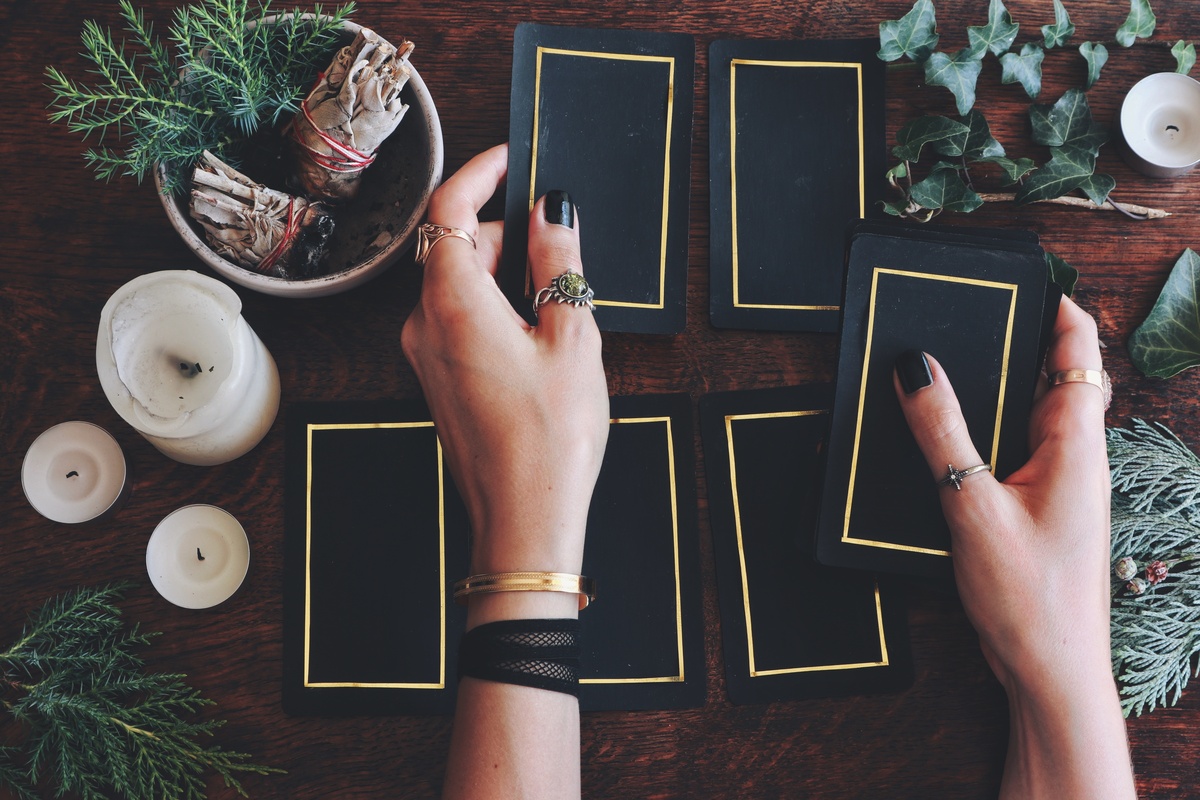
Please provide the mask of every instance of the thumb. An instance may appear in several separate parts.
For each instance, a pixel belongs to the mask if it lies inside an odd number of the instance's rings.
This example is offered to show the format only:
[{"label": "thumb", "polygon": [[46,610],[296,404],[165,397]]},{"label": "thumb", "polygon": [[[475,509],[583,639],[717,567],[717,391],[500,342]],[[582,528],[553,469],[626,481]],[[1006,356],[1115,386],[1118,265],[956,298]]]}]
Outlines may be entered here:
[{"label": "thumb", "polygon": [[[937,360],[920,351],[912,350],[899,355],[895,364],[894,381],[898,397],[908,425],[929,466],[934,478],[940,481],[947,478],[952,470],[965,470],[984,464],[971,438],[957,398],[948,378]],[[988,470],[977,470],[957,481],[958,486],[964,487],[970,482],[971,491],[956,490],[955,482],[949,481],[940,487],[943,508],[953,530],[957,511],[962,505],[957,498],[950,504],[951,496],[968,495],[981,499],[996,487],[997,481]]]}]

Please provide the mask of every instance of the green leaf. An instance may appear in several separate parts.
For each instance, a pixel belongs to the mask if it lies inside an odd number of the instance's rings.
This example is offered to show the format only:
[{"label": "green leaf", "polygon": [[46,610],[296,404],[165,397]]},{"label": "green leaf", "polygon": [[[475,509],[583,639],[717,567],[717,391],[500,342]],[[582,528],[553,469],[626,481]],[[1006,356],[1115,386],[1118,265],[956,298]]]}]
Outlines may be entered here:
[{"label": "green leaf", "polygon": [[928,58],[937,44],[939,37],[936,31],[935,9],[932,0],[916,0],[911,10],[899,20],[881,22],[879,26],[881,48],[876,55],[883,61],[890,62],[906,56],[915,61],[923,61]]},{"label": "green leaf", "polygon": [[1044,255],[1048,269],[1048,277],[1050,281],[1058,285],[1066,296],[1071,296],[1079,275],[1078,271],[1062,258],[1048,251],[1044,251]]},{"label": "green leaf", "polygon": [[1200,257],[1188,247],[1174,266],[1151,312],[1130,338],[1128,344],[1130,355],[1135,366],[1147,376],[1169,378],[1186,369],[1200,365],[1200,326],[1197,322],[1200,317]]},{"label": "green leaf", "polygon": [[907,162],[902,162],[888,170],[885,176],[889,181],[890,183],[895,184],[896,179],[901,179],[908,176],[908,169]]},{"label": "green leaf", "polygon": [[882,209],[888,214],[893,216],[902,217],[906,215],[909,204],[909,200],[905,198],[893,201],[881,201]]},{"label": "green leaf", "polygon": [[930,174],[942,170],[947,170],[960,171],[966,168],[962,163],[956,163],[942,160],[938,160],[929,170]]},{"label": "green leaf", "polygon": [[1033,173],[1016,193],[1015,201],[1022,204],[1059,197],[1079,187],[1094,172],[1096,157],[1094,153],[1072,147],[1059,147],[1053,149],[1052,159]]},{"label": "green leaf", "polygon": [[1171,52],[1176,60],[1176,72],[1182,74],[1189,74],[1196,62],[1196,49],[1194,44],[1180,40],[1172,47]]},{"label": "green leaf", "polygon": [[1040,93],[1042,76],[1041,67],[1044,56],[1044,50],[1035,43],[1028,43],[1023,46],[1019,55],[1014,53],[1005,53],[1000,59],[1002,70],[1002,83],[1007,84],[1019,82],[1031,99],[1036,99]]},{"label": "green leaf", "polygon": [[1052,105],[1034,105],[1030,107],[1029,114],[1032,126],[1032,138],[1036,143],[1052,147],[1070,147],[1085,150],[1097,155],[1100,147],[1107,141],[1107,132],[1094,121],[1086,95],[1078,89],[1070,89]]},{"label": "green leaf", "polygon": [[1108,60],[1108,51],[1105,45],[1101,43],[1084,42],[1078,50],[1087,62],[1087,76],[1084,89],[1090,89],[1099,78],[1101,70]]},{"label": "green leaf", "polygon": [[1051,49],[1055,47],[1064,45],[1069,37],[1074,34],[1075,28],[1063,3],[1059,0],[1054,0],[1055,23],[1051,25],[1045,25],[1041,27],[1046,49]]},{"label": "green leaf", "polygon": [[981,26],[971,26],[967,28],[970,51],[980,57],[989,50],[996,56],[1006,52],[1011,46],[1017,35],[1019,26],[1013,22],[1011,15],[1001,0],[990,0],[987,25]]},{"label": "green leaf", "polygon": [[1117,30],[1115,36],[1117,43],[1125,47],[1130,47],[1137,38],[1148,38],[1153,34],[1156,24],[1156,18],[1147,0],[1130,0],[1130,12],[1126,20]]},{"label": "green leaf", "polygon": [[989,124],[983,114],[975,110],[971,110],[962,120],[968,126],[969,132],[963,151],[964,156],[971,159],[979,160],[1005,156],[1005,149],[996,139],[992,137]]},{"label": "green leaf", "polygon": [[969,48],[963,48],[952,57],[940,52],[933,53],[925,62],[925,78],[927,84],[946,87],[954,94],[958,113],[963,116],[973,107],[975,100],[975,86],[981,70],[981,61],[979,56],[973,55]]},{"label": "green leaf", "polygon": [[915,119],[904,126],[897,134],[898,145],[891,150],[894,156],[903,161],[918,161],[924,144],[929,144],[941,155],[952,157],[962,155],[971,129],[967,126],[943,116],[929,115]]},{"label": "green leaf", "polygon": [[1079,187],[1088,197],[1092,202],[1099,206],[1104,205],[1108,198],[1109,194],[1116,185],[1116,181],[1112,176],[1105,174],[1093,174],[1084,180]]},{"label": "green leaf", "polygon": [[970,212],[982,205],[983,201],[981,197],[967,186],[956,171],[947,169],[934,172],[924,180],[914,185],[910,192],[910,199],[927,209],[942,209],[961,212]]},{"label": "green leaf", "polygon": [[1006,176],[1008,185],[1015,183],[1035,168],[1037,164],[1030,158],[1019,158],[1015,160],[1004,157],[991,157],[977,160],[983,163],[993,163],[1001,167]]}]

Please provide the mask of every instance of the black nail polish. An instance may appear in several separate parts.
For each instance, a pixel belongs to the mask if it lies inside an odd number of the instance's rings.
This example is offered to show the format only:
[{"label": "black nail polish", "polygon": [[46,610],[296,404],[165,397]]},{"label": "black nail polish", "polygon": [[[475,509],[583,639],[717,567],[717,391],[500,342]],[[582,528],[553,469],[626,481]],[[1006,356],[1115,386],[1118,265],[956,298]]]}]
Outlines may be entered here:
[{"label": "black nail polish", "polygon": [[910,350],[901,354],[895,361],[895,365],[902,388],[908,396],[919,390],[932,384],[933,378],[924,352],[917,350]]},{"label": "black nail polish", "polygon": [[569,228],[574,228],[574,209],[569,194],[564,191],[555,189],[548,192],[545,197],[544,213],[546,221],[551,224],[563,225]]}]

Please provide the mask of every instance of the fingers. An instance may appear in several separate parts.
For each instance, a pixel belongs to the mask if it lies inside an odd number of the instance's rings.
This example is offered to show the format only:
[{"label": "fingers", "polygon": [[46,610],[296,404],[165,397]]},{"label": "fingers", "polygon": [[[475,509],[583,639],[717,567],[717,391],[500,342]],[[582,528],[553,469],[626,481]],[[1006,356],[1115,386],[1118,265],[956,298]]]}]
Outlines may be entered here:
[{"label": "fingers", "polygon": [[[582,275],[583,268],[580,256],[580,240],[575,210],[568,193],[553,189],[536,203],[529,222],[528,255],[533,286],[539,293],[555,279],[569,271]],[[551,296],[537,309],[539,333],[552,336],[596,327],[588,306],[558,301],[563,295],[554,296],[547,292],[542,297]]]},{"label": "fingers", "polygon": [[[1073,369],[1102,370],[1102,363],[1095,321],[1090,316],[1071,300],[1064,296],[1060,303],[1051,341],[1046,358],[1046,374],[1052,376],[1058,371]],[[1055,404],[1068,403],[1089,411],[1103,413],[1104,393],[1098,387],[1085,383],[1067,383],[1052,387],[1045,397],[1039,399]]]},{"label": "fingers", "polygon": [[[956,396],[946,375],[936,360],[919,351],[908,351],[897,359],[894,381],[898,397],[908,424],[934,476],[939,479],[947,474],[949,464],[960,470],[984,463],[971,439]],[[981,484],[992,484],[996,481],[988,472],[979,472],[962,480],[971,482],[971,492],[978,490]],[[953,486],[941,488],[944,502],[947,494],[956,493]]]},{"label": "fingers", "polygon": [[478,213],[506,179],[508,145],[498,145],[474,157],[440,187],[430,199],[427,215],[428,222],[463,230],[474,239],[480,258],[471,252],[471,243],[457,237],[443,237],[430,252],[426,262],[426,289],[432,280],[435,284],[443,280],[461,280],[463,271],[474,271],[482,264],[490,271],[494,271],[493,251],[498,248],[498,235],[485,228],[481,229],[478,219]]}]

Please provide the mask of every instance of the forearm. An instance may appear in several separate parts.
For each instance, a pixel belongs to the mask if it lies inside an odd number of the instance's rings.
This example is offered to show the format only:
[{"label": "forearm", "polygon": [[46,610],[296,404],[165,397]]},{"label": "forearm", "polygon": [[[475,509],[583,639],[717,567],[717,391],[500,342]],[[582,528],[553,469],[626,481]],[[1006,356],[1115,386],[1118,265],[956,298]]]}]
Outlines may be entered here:
[{"label": "forearm", "polygon": [[1009,689],[1010,719],[1010,737],[1001,793],[1003,800],[1026,800],[1080,798],[1091,800],[1127,800],[1136,796],[1125,728],[1116,687],[1106,663],[1095,666],[1053,686],[1027,686]]}]

